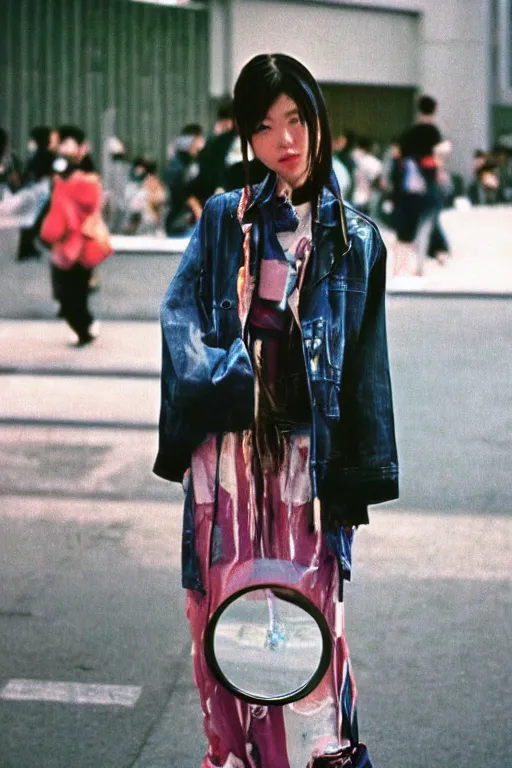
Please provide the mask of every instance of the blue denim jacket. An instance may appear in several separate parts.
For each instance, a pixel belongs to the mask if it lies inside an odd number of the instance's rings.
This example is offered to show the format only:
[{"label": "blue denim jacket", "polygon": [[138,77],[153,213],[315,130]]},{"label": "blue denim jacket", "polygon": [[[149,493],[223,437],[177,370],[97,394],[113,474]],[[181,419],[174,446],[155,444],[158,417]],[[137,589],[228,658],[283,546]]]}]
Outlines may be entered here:
[{"label": "blue denim jacket", "polygon": [[[343,238],[338,197],[325,187],[320,197],[313,227],[313,249],[301,289],[299,312],[312,415],[310,470],[314,496],[320,497],[325,528],[368,523],[367,506],[398,497],[398,469],[385,323],[385,248],[378,230],[369,219],[345,204],[349,248]],[[237,277],[242,261],[243,232],[236,215],[241,194],[240,190],[212,197],[208,202],[161,307],[163,346],[159,448],[154,470],[157,475],[172,481],[181,481],[195,447],[209,434],[241,431],[252,426],[254,410],[254,378],[250,356],[244,340],[238,312]],[[259,255],[271,233],[261,224],[275,191],[275,177],[271,174],[255,189],[244,219],[251,222],[251,275],[258,276]]]}]

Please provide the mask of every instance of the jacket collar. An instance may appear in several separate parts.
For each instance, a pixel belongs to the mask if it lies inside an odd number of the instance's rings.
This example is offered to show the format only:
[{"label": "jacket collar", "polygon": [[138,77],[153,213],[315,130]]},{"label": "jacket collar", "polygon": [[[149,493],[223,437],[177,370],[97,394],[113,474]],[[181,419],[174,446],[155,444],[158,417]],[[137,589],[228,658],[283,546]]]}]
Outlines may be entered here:
[{"label": "jacket collar", "polygon": [[[324,187],[321,192],[317,206],[316,223],[324,227],[332,228],[339,225],[340,219],[338,199],[336,194],[332,190],[339,194],[339,187],[334,172],[331,171],[330,188]],[[270,172],[262,182],[253,186],[251,199],[245,211],[243,219],[243,224],[253,223],[256,219],[258,207],[269,205],[277,185],[277,177],[274,172]]]},{"label": "jacket collar", "polygon": [[[313,237],[315,256],[310,261],[303,287],[306,292],[332,272],[351,248],[344,212],[340,207],[339,187],[333,172],[331,172],[330,185],[331,189],[324,187],[319,197],[317,208]],[[265,180],[252,188],[252,199],[245,210],[241,225],[249,225],[258,222],[260,209],[270,205],[277,183],[277,176],[273,173],[269,173]],[[257,237],[258,227],[251,227],[251,237]],[[251,248],[252,258],[255,259],[257,248]]]}]

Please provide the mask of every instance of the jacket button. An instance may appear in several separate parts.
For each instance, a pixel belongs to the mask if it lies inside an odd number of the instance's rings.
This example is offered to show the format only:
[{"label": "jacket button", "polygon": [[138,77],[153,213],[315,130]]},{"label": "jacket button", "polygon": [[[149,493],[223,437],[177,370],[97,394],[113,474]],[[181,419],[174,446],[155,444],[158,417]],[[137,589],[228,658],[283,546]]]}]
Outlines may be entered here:
[{"label": "jacket button", "polygon": [[223,299],[220,304],[220,308],[224,310],[227,310],[232,308],[233,304],[231,300],[227,299]]}]

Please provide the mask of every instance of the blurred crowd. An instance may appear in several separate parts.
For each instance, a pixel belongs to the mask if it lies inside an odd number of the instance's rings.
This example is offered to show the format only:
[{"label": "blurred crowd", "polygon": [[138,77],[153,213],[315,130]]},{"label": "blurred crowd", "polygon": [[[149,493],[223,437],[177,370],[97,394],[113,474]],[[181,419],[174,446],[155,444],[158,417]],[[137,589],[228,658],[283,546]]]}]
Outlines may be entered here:
[{"label": "blurred crowd", "polygon": [[[74,125],[33,127],[28,140],[26,157],[22,161],[12,149],[6,131],[0,128],[0,230],[15,229],[19,232],[17,260],[39,259],[49,248],[53,297],[58,304],[58,316],[66,321],[75,334],[77,347],[92,343],[99,333],[88,302],[89,293],[98,286],[94,268],[114,251],[109,234],[189,237],[210,195],[244,186],[247,169],[251,183],[263,180],[267,169],[250,154],[248,169],[244,168],[241,146],[230,101],[220,105],[212,132],[208,135],[199,123],[188,123],[169,147],[166,163],[159,169],[154,159],[140,154],[130,159],[122,139],[110,135],[101,148],[101,178],[84,130]],[[417,101],[418,119],[388,146],[380,146],[374,139],[348,132],[333,137],[333,168],[343,200],[395,233],[390,261],[395,279],[421,277],[428,257],[444,265],[451,252],[442,226],[441,211],[461,200],[466,205],[512,204],[512,152],[509,146],[497,145],[491,151],[475,150],[472,177],[468,183],[450,171],[451,141],[443,136],[436,124],[437,102],[425,94]]]},{"label": "blurred crowd", "polygon": [[[387,146],[382,146],[371,138],[348,131],[333,138],[333,164],[343,198],[364,213],[396,232],[399,241],[410,242],[425,196],[424,181],[429,189],[435,181],[437,212],[461,196],[478,205],[512,203],[512,152],[510,147],[497,145],[490,151],[478,149],[474,154],[473,176],[468,184],[449,169],[450,144],[433,131],[431,116],[420,115],[421,128],[414,127]],[[103,213],[111,233],[128,235],[187,236],[199,218],[206,200],[217,191],[234,189],[243,185],[245,180],[241,150],[230,102],[221,104],[210,136],[199,123],[187,123],[169,147],[167,163],[159,169],[153,158],[141,155],[130,158],[122,140],[115,136],[109,137],[101,151],[103,195]],[[22,224],[18,256],[20,260],[39,257],[41,251],[38,233],[48,205],[51,184],[61,152],[61,130],[38,125],[31,132],[23,162],[11,148],[6,130],[0,129],[0,228],[17,219]],[[428,255],[440,258],[449,249],[440,227],[435,223],[429,236]],[[427,144],[438,139],[435,155],[435,179],[431,168],[422,168],[421,152],[431,153]],[[265,169],[253,158],[250,163],[251,181],[257,182],[265,176]],[[79,165],[84,170],[94,171],[97,163],[88,148]],[[423,120],[429,121],[431,134],[427,137]],[[24,218],[25,208],[35,215]],[[415,176],[415,161],[420,169]],[[424,142],[426,149],[417,149]]]},{"label": "blurred crowd", "polygon": [[[244,180],[241,146],[235,127],[231,103],[220,104],[211,136],[199,123],[187,123],[169,147],[167,163],[159,176],[153,160],[140,156],[129,162],[122,142],[116,137],[109,140],[107,156],[104,164],[105,214],[112,232],[122,234],[146,234],[176,236],[188,235],[200,216],[206,200],[213,194],[243,186]],[[251,178],[255,183],[264,177],[266,171],[253,157],[251,161]]]},{"label": "blurred crowd", "polygon": [[512,204],[512,145],[496,144],[491,151],[475,150],[472,176],[467,184],[461,175],[450,171],[451,141],[442,135],[436,124],[437,114],[437,101],[433,98],[424,94],[417,102],[417,121],[385,148],[369,138],[347,133],[336,137],[333,143],[334,167],[343,196],[355,207],[395,233],[392,257],[394,277],[422,277],[427,259],[435,259],[439,265],[445,264],[450,255],[450,246],[442,226],[441,214],[444,209],[454,206]]},{"label": "blurred crowd", "polygon": [[[389,222],[395,196],[399,190],[403,157],[400,136],[384,149],[377,141],[348,132],[334,139],[333,146],[335,162],[334,167],[345,190],[344,198],[373,217]],[[441,158],[438,176],[447,206],[451,206],[457,197],[467,197],[473,205],[487,205],[512,203],[512,146],[496,144],[490,151],[475,150],[473,157],[473,169],[470,181],[466,183],[461,175],[452,173],[446,165],[447,158]],[[340,177],[336,160],[343,164]]]}]

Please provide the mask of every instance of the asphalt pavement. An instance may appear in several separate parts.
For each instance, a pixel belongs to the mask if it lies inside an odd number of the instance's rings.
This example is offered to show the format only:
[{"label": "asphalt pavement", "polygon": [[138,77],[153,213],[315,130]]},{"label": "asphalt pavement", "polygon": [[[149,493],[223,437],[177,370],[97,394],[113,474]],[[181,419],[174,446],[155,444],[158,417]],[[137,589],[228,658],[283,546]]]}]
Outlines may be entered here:
[{"label": "asphalt pavement", "polygon": [[[181,488],[158,479],[150,472],[155,452],[159,393],[160,339],[157,307],[180,258],[174,254],[113,256],[99,271],[101,289],[92,299],[102,326],[100,338],[91,347],[76,349],[64,324],[55,318],[46,261],[16,264],[4,258],[0,263],[0,470],[1,571],[0,622],[0,768],[199,768],[204,748],[198,698],[191,679],[190,646],[179,576]],[[356,534],[354,579],[346,594],[347,630],[359,691],[359,720],[376,768],[407,768],[512,766],[511,630],[512,496],[510,489],[512,286],[508,229],[492,236],[484,288],[478,276],[480,242],[465,223],[452,237],[468,244],[453,255],[452,266],[433,272],[443,290],[424,285],[388,295],[388,322],[402,478],[401,499],[372,509],[371,524]]]}]

